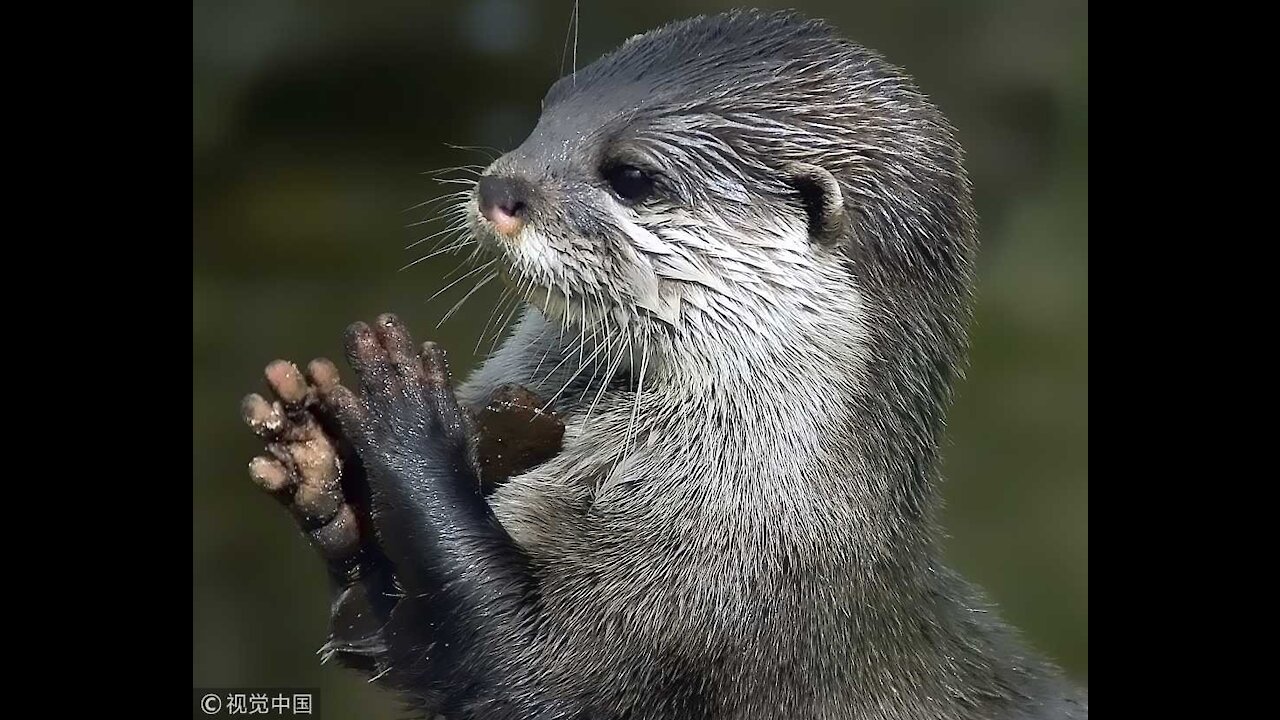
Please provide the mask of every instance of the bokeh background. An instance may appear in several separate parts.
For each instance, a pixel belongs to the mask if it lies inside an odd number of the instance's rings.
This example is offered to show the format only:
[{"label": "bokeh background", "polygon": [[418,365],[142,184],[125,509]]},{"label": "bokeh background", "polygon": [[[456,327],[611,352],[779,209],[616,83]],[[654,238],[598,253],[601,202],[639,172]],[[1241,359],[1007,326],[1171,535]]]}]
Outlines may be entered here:
[{"label": "bokeh background", "polygon": [[[272,358],[338,357],[340,332],[348,322],[393,309],[423,338],[434,337],[450,348],[458,372],[473,366],[472,349],[499,291],[487,287],[437,331],[437,319],[470,288],[466,282],[428,303],[458,260],[447,256],[399,271],[431,244],[404,247],[443,227],[415,205],[450,190],[425,173],[449,166],[488,163],[488,154],[449,145],[512,149],[532,130],[542,95],[561,70],[573,0],[438,2],[411,0],[193,0],[193,686],[320,686],[327,718],[401,717],[394,700],[353,673],[319,665],[313,652],[325,636],[326,596],[323,569],[283,511],[251,485],[244,468],[259,446],[238,421],[238,399],[260,387],[261,367]],[[1088,63],[1087,4],[1082,1],[933,0],[761,2],[760,7],[792,7],[831,20],[851,37],[909,70],[955,124],[966,151],[984,231],[971,367],[949,419],[945,516],[950,561],[984,588],[1027,638],[1084,683],[1088,677]],[[582,1],[576,55],[581,66],[631,35],[680,17],[732,7],[732,3],[655,0],[633,3]]]}]

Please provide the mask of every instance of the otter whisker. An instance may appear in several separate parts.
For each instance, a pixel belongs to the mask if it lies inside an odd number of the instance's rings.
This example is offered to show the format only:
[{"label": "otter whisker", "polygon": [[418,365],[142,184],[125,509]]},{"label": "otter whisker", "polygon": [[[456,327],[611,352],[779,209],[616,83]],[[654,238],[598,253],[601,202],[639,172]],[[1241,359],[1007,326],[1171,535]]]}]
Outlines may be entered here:
[{"label": "otter whisker", "polygon": [[[572,298],[568,290],[568,286],[562,277],[559,285],[556,287],[563,305],[563,321],[562,325],[566,328],[572,329],[577,324],[573,312]],[[561,333],[562,338],[564,333]]]},{"label": "otter whisker", "polygon": [[471,193],[467,190],[459,190],[429,198],[421,202],[402,210],[402,212],[407,212],[432,205],[432,204],[452,198],[463,198]]},{"label": "otter whisker", "polygon": [[[591,332],[592,342],[595,347],[601,345],[599,337],[601,329],[606,329],[605,324],[603,306],[603,301],[597,298],[597,303],[600,308],[600,314],[598,319],[592,323]],[[593,372],[592,376],[585,385],[582,393],[579,397],[579,403],[585,400],[587,394],[595,383],[597,377],[601,368],[598,363],[596,368]]]},{"label": "otter whisker", "polygon": [[496,258],[466,273],[444,287],[440,289],[429,298],[427,302],[430,302],[446,291],[460,283],[460,282],[489,268],[498,262]]},{"label": "otter whisker", "polygon": [[537,376],[540,369],[552,351],[558,349],[555,345],[548,344],[546,350],[542,353],[530,374],[531,379]]},{"label": "otter whisker", "polygon": [[491,272],[481,280],[460,300],[447,312],[443,316],[435,327],[438,329],[470,298],[486,284],[498,276],[498,272]]},{"label": "otter whisker", "polygon": [[424,243],[440,238],[442,238],[432,245],[431,250],[435,250],[446,244],[454,244],[460,241],[464,243],[474,240],[469,233],[469,225],[465,218],[455,218],[449,220],[446,226],[414,241],[404,247],[403,250],[411,250]]},{"label": "otter whisker", "polygon": [[583,362],[582,357],[585,350],[587,325],[586,298],[586,294],[580,294],[580,319],[578,324],[580,328],[579,335],[579,343],[578,352],[580,365]]},{"label": "otter whisker", "polygon": [[[616,358],[612,363],[605,375],[594,399],[589,407],[584,419],[584,423],[589,420],[596,406],[602,398],[605,391],[612,383],[612,381],[621,365],[624,357],[626,348],[621,345],[621,341],[619,341],[619,351]],[[607,340],[612,346],[612,338],[610,335]]]},{"label": "otter whisker", "polygon": [[456,232],[465,229],[465,224],[460,225],[455,223],[441,230],[419,239],[404,248],[406,250],[411,249],[423,243],[442,235],[452,232]]},{"label": "otter whisker", "polygon": [[494,305],[489,317],[481,332],[473,349],[473,354],[478,354],[480,345],[482,344],[487,334],[488,329],[498,315],[501,308],[504,308],[506,303],[514,291],[510,288],[505,288],[500,295],[498,300]]},{"label": "otter whisker", "polygon": [[[602,368],[601,363],[596,363],[593,367],[592,375],[590,377],[584,385],[581,393],[579,394],[577,402],[580,404],[584,401],[587,395],[594,386]],[[598,344],[596,347],[600,347]]]},{"label": "otter whisker", "polygon": [[[447,223],[444,232],[470,232],[470,218],[464,213],[460,213],[449,211],[441,214],[441,218]],[[433,236],[444,233],[438,232],[424,239],[429,239]]]},{"label": "otter whisker", "polygon": [[462,247],[466,247],[467,244],[472,245],[472,252],[463,260],[464,264],[469,264],[475,262],[480,254],[482,253],[482,247],[477,243],[473,242],[463,243]]},{"label": "otter whisker", "polygon": [[525,292],[518,292],[510,310],[505,317],[495,328],[493,337],[489,353],[492,354],[496,348],[498,342],[501,338],[504,331],[514,316],[520,309],[524,303],[523,298]]},{"label": "otter whisker", "polygon": [[[535,366],[530,374],[530,379],[536,378],[540,369],[551,352],[560,349],[555,344],[547,343],[545,351],[541,355],[538,362]],[[538,339],[540,340],[547,334],[547,328],[544,326],[539,332]]]},{"label": "otter whisker", "polygon": [[479,152],[487,156],[490,161],[495,160],[503,153],[495,148],[487,146],[470,146],[447,143],[441,143],[449,148],[454,149],[475,152]]},{"label": "otter whisker", "polygon": [[[459,263],[442,278],[442,280],[447,280],[455,275],[454,274],[468,267],[468,263],[464,262]],[[453,282],[450,286],[471,275],[475,274],[474,270],[463,275]],[[499,261],[496,257],[488,263],[486,263],[486,267]]]},{"label": "otter whisker", "polygon": [[[444,254],[454,254],[458,251],[468,246],[478,246],[474,239],[462,229],[457,229],[449,236],[444,238],[432,246],[425,257],[415,260],[414,263]],[[411,247],[405,249],[410,251]]]},{"label": "otter whisker", "polygon": [[[564,355],[561,359],[546,375],[539,384],[542,384],[550,381],[555,374],[569,359],[573,357],[573,353],[564,353]],[[537,368],[535,368],[535,376],[536,374]],[[564,331],[562,327],[560,331]]]},{"label": "otter whisker", "polygon": [[[580,363],[578,369],[574,371],[560,388],[542,407],[542,411],[546,412],[554,402],[581,374],[585,369],[587,364],[600,352],[600,348],[597,348],[587,357],[586,362]],[[569,354],[562,360],[560,364],[549,373],[547,380],[554,375],[557,369],[571,356],[573,355]]]},{"label": "otter whisker", "polygon": [[575,0],[573,7],[571,11],[568,26],[566,30],[566,37],[559,70],[559,75],[563,77],[565,61],[569,53],[570,43],[570,36],[572,36],[573,60],[571,67],[572,69],[572,81],[576,86],[576,65],[578,41],[578,35],[579,1]]},{"label": "otter whisker", "polygon": [[[465,211],[465,207],[462,208],[462,212],[459,212],[459,207],[454,207],[432,216],[405,225],[406,228],[416,227],[438,221],[441,219],[447,219],[453,222],[466,221],[467,217]],[[463,191],[463,195],[469,195],[469,192]]]},{"label": "otter whisker", "polygon": [[400,268],[399,271],[404,271],[424,261],[437,256],[451,252],[455,252],[470,244],[474,244],[474,240],[467,238],[461,240],[439,249],[433,251],[428,254],[413,261]]},{"label": "otter whisker", "polygon": [[408,229],[446,220],[447,229],[454,229],[464,226],[467,219],[465,215],[459,215],[458,213],[446,210],[420,220],[408,223],[404,227]]},{"label": "otter whisker", "polygon": [[630,455],[635,431],[638,421],[648,360],[648,342],[643,339],[640,341],[641,347],[641,363],[632,412],[626,435],[624,457]]},{"label": "otter whisker", "polygon": [[431,171],[427,171],[420,173],[421,175],[432,176],[436,176],[451,172],[469,172],[478,176],[482,174],[486,166],[478,165],[460,165]]}]

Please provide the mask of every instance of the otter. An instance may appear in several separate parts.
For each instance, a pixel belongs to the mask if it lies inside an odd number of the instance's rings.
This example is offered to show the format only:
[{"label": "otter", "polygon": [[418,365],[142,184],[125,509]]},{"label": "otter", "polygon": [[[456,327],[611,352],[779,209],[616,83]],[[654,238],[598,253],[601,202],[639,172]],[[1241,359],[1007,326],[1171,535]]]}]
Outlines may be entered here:
[{"label": "otter", "polygon": [[[615,51],[553,84],[529,139],[488,167],[463,204],[479,246],[497,259],[528,305],[504,344],[454,392],[442,348],[416,345],[393,314],[348,327],[344,344],[357,381],[348,389],[328,361],[314,361],[304,374],[287,362],[266,371],[274,399],[250,396],[245,416],[271,449],[250,466],[254,478],[290,506],[334,571],[333,625],[324,652],[394,688],[427,717],[516,719],[543,718],[832,718],[868,720],[1087,717],[1087,694],[1022,644],[975,588],[942,564],[936,516],[942,424],[966,351],[977,226],[961,150],[946,119],[903,72],[820,21],[789,13],[738,11],[677,22],[629,40]],[[498,483],[482,484],[480,417],[517,385],[554,413],[553,452],[535,452]]]}]

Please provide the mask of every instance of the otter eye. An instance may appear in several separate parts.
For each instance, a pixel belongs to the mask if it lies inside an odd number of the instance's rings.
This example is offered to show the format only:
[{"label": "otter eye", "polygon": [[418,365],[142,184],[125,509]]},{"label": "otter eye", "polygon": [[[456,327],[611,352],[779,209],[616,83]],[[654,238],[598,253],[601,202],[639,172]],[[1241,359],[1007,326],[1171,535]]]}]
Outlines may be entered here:
[{"label": "otter eye", "polygon": [[654,180],[649,174],[638,168],[630,165],[615,165],[605,169],[603,175],[613,191],[619,198],[628,203],[641,203],[652,195],[654,188]]}]

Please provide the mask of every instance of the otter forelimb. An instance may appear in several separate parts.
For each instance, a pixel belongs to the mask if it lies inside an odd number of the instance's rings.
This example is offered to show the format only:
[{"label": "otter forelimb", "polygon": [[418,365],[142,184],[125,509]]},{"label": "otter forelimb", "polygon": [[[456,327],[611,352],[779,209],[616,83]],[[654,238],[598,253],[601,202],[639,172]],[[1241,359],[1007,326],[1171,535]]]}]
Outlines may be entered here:
[{"label": "otter forelimb", "polygon": [[484,706],[486,718],[595,717],[584,708],[537,685],[535,668],[521,667],[537,610],[536,583],[525,554],[496,519],[481,490],[479,464],[469,445],[468,422],[452,391],[444,352],[432,342],[416,352],[406,327],[394,315],[382,315],[373,326],[356,322],[346,332],[346,354],[357,376],[359,393],[337,384],[324,397],[362,461],[371,493],[372,515],[380,545],[390,561],[404,594],[390,613],[383,631],[380,664],[400,684],[436,692],[440,712]]},{"label": "otter forelimb", "polygon": [[[408,369],[419,384],[402,383],[399,388],[427,391],[423,404],[411,408],[401,405],[389,414],[389,399],[376,393],[394,385],[369,385],[372,371],[387,381],[390,358],[371,357],[367,351],[351,355],[365,395],[359,400],[341,384],[336,366],[324,358],[311,361],[304,376],[291,362],[276,360],[265,371],[271,400],[255,393],[243,399],[242,413],[248,426],[267,442],[267,454],[253,458],[248,469],[255,482],[285,505],[328,566],[334,587],[329,638],[322,651],[326,658],[336,658],[350,667],[380,674],[395,670],[406,655],[419,652],[430,643],[442,648],[459,643],[419,637],[417,622],[405,625],[406,618],[429,612],[416,596],[402,601],[408,587],[422,586],[399,579],[397,570],[413,575],[421,560],[402,548],[393,563],[382,550],[389,530],[375,531],[376,523],[397,524],[396,497],[404,497],[400,483],[427,486],[438,481],[448,483],[468,502],[478,492],[486,496],[508,479],[554,456],[560,449],[565,426],[555,414],[541,409],[541,400],[529,390],[513,384],[498,387],[483,405],[472,410],[459,408],[453,400],[443,355],[432,346],[420,356],[396,354],[396,372],[405,372],[404,362],[417,363]],[[349,438],[363,437],[364,408],[374,408],[389,421],[437,429],[438,439],[460,454],[456,470],[425,466],[403,476],[388,474],[379,463],[380,502],[374,502],[361,451],[374,452],[366,442],[354,447]],[[388,325],[376,337],[409,338],[396,320],[383,316]],[[390,542],[416,534],[402,524],[399,531],[390,531]],[[468,519],[489,522],[481,508],[472,507]],[[406,632],[385,633],[386,624],[392,621]],[[447,427],[438,425],[442,411],[449,413]],[[353,423],[350,435],[339,424]],[[400,507],[418,507],[412,501]]]}]

